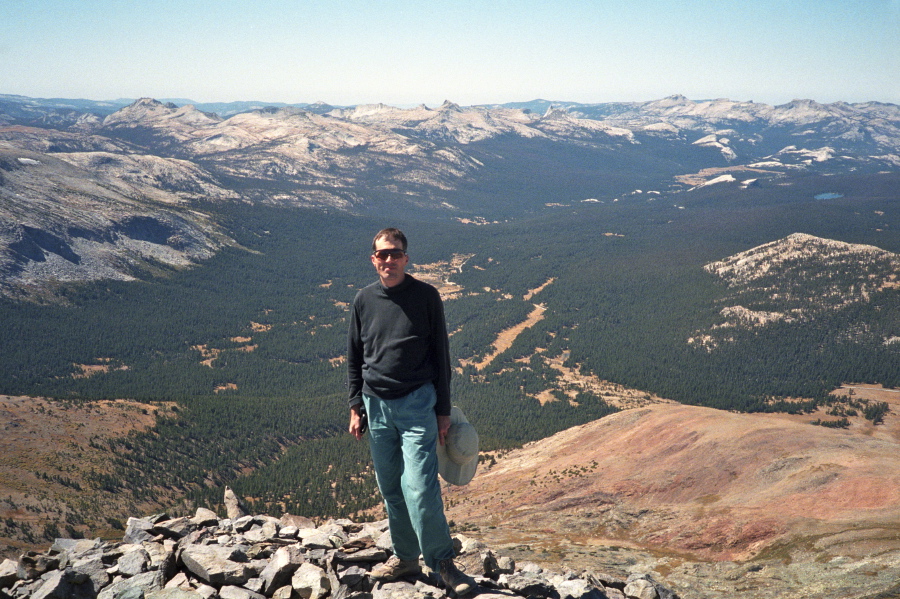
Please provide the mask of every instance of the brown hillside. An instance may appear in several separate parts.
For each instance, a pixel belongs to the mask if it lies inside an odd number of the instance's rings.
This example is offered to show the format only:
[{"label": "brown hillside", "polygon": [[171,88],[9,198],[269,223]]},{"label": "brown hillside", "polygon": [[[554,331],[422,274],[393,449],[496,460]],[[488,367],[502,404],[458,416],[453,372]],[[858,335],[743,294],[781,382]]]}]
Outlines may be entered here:
[{"label": "brown hillside", "polygon": [[564,432],[507,454],[490,469],[480,471],[468,487],[450,487],[447,497],[450,518],[487,529],[497,542],[513,543],[531,539],[530,534],[551,531],[586,545],[635,544],[647,549],[674,551],[714,560],[742,560],[790,543],[816,538],[816,548],[823,556],[842,555],[853,557],[900,548],[900,445],[893,436],[818,427],[779,416],[739,414],[676,404],[659,404],[625,411]]},{"label": "brown hillside", "polygon": [[[132,513],[148,513],[163,506],[168,508],[175,500],[169,492],[158,492],[160,504],[135,505],[126,495],[103,490],[90,474],[111,474],[116,450],[108,444],[110,440],[125,437],[133,431],[144,431],[154,427],[159,416],[173,417],[172,404],[161,403],[153,405],[125,400],[63,403],[36,397],[20,397],[0,395],[0,557],[16,557],[25,550],[41,548],[47,540],[57,536],[88,533],[112,538],[121,533],[109,528],[117,515],[124,521]],[[82,371],[88,372],[90,367],[82,367]]]}]

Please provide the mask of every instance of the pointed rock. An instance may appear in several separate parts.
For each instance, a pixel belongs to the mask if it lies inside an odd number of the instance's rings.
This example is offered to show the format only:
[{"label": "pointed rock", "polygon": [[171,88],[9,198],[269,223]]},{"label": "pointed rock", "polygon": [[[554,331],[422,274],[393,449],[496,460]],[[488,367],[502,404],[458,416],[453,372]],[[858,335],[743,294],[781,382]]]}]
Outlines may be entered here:
[{"label": "pointed rock", "polygon": [[240,500],[236,495],[231,488],[226,486],[224,496],[224,501],[228,518],[234,520],[236,520],[249,514],[248,513]]},{"label": "pointed rock", "polygon": [[496,557],[492,551],[487,551],[481,555],[482,569],[484,576],[496,580],[501,573],[498,561]]}]

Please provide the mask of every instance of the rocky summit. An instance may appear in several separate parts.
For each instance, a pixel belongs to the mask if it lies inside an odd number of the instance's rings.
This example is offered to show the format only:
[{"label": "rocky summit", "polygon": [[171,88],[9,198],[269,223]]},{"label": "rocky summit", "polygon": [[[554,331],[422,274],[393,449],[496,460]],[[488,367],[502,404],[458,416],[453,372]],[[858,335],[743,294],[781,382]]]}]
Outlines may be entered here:
[{"label": "rocky summit", "polygon": [[[27,552],[16,561],[8,559],[0,564],[0,599],[261,599],[265,598],[286,599],[423,599],[449,596],[433,573],[423,569],[424,574],[388,582],[373,581],[368,572],[391,556],[391,542],[386,521],[360,524],[346,519],[328,521],[318,526],[307,518],[290,515],[279,517],[245,514],[238,498],[228,490],[225,497],[229,517],[222,519],[209,509],[199,508],[193,517],[170,517],[164,514],[130,519],[121,542],[60,538],[45,552]],[[459,535],[454,537],[457,564],[475,578],[479,586],[468,595],[481,598],[578,599],[677,599],[678,595],[647,574],[634,574],[625,580],[593,571],[555,573],[530,562],[516,564],[512,558],[498,555],[478,541]]]}]

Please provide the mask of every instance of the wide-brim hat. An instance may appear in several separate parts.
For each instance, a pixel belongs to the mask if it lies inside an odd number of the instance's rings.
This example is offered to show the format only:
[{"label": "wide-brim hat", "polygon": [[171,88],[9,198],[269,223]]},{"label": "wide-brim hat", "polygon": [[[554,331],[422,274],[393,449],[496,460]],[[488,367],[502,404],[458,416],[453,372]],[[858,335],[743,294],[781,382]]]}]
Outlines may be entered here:
[{"label": "wide-brim hat", "polygon": [[450,484],[462,486],[468,484],[475,474],[478,462],[479,448],[479,441],[477,431],[468,421],[460,408],[453,406],[450,413],[451,425],[446,436],[444,445],[438,444],[437,451],[439,470],[440,476]]}]

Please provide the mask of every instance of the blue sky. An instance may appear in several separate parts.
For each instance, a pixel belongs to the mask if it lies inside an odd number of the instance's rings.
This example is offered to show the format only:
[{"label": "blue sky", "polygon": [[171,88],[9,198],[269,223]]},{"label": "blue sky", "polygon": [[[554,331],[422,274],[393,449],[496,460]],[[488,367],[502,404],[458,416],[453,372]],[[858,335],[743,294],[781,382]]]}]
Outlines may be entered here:
[{"label": "blue sky", "polygon": [[460,0],[453,2],[328,0],[217,0],[0,0],[0,93],[42,97],[109,99],[126,97],[189,98],[199,102],[249,100],[289,103],[323,101],[338,105],[381,102],[398,106],[436,105],[447,99],[465,105],[542,99],[586,102],[643,101],[680,93],[692,99],[727,98],[778,104],[805,97],[822,102],[875,100],[900,104],[900,0],[572,0],[556,1]]}]

